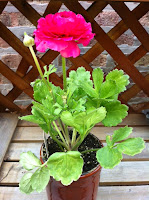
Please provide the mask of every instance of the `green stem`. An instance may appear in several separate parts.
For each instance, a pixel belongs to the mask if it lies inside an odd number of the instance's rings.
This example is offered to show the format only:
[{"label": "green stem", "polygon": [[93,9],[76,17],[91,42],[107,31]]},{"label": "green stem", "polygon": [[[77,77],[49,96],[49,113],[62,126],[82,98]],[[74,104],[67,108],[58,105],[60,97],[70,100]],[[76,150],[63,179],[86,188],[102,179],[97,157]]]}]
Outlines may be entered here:
[{"label": "green stem", "polygon": [[63,126],[60,118],[57,119],[57,120],[61,129],[62,132],[65,138],[65,134]]},{"label": "green stem", "polygon": [[69,146],[69,142],[68,144],[69,140],[68,137],[67,137],[63,127],[63,125],[60,119],[58,119],[58,122],[61,129],[64,137],[68,146]]},{"label": "green stem", "polygon": [[100,148],[96,149],[91,149],[83,151],[80,153],[82,154],[94,151],[98,151],[99,149]]},{"label": "green stem", "polygon": [[36,65],[40,75],[43,80],[44,78],[44,76],[40,67],[40,65],[37,58],[32,46],[29,46],[30,51],[33,57],[34,61]]},{"label": "green stem", "polygon": [[77,142],[76,140],[76,144],[73,146],[72,151],[77,150],[77,149],[83,141],[85,139],[79,139],[81,140]]},{"label": "green stem", "polygon": [[68,128],[64,123],[64,126],[66,137],[69,145],[71,143],[70,140],[68,129]]},{"label": "green stem", "polygon": [[[49,126],[49,133],[52,138],[56,143],[57,141],[57,143],[62,151],[64,151],[64,148],[63,150],[62,146],[66,148],[65,144],[64,144],[55,137],[52,133],[52,131],[50,127],[50,123]],[[53,128],[52,124],[51,125]],[[51,131],[51,135],[50,133]]]},{"label": "green stem", "polygon": [[74,147],[81,139],[81,137],[79,136],[73,145]]},{"label": "green stem", "polygon": [[67,78],[66,73],[66,60],[63,56],[62,58],[62,63],[63,77],[63,87],[65,92],[67,92],[67,83],[66,76]]},{"label": "green stem", "polygon": [[44,77],[44,76],[39,63],[35,53],[32,46],[29,46],[29,48],[35,63],[39,73],[42,79],[49,89],[49,90],[53,97],[52,89],[45,78]]},{"label": "green stem", "polygon": [[40,168],[41,168],[47,165],[48,161],[48,159],[45,163],[40,166]]},{"label": "green stem", "polygon": [[52,139],[57,142],[57,143],[63,152],[64,150],[62,147],[62,146],[66,149],[68,150],[67,146],[56,138],[57,137],[53,136]]},{"label": "green stem", "polygon": [[71,146],[74,146],[76,139],[76,137],[77,133],[75,129],[73,129],[72,139],[71,144]]},{"label": "green stem", "polygon": [[72,149],[73,150],[77,149],[81,144],[85,138],[86,138],[90,131],[90,130],[86,132],[85,136],[81,139],[80,135],[79,137],[78,137],[74,146]]},{"label": "green stem", "polygon": [[[69,148],[67,145],[65,140],[62,135],[55,122],[54,120],[53,123],[53,124],[61,139],[63,143],[67,146],[67,151]],[[67,142],[68,142],[68,141],[67,140]]]}]

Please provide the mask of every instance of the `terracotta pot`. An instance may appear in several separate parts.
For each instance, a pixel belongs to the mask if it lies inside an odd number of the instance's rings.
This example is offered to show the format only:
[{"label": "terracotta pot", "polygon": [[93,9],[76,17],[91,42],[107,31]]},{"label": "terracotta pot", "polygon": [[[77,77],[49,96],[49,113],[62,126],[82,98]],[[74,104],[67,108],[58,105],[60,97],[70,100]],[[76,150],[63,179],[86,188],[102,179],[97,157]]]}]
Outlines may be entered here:
[{"label": "terracotta pot", "polygon": [[[98,187],[99,183],[101,168],[100,164],[99,166],[98,166],[90,172],[86,174],[81,176],[78,180],[72,183],[71,185],[67,186],[62,185],[60,181],[57,181],[51,177],[49,182],[46,188],[48,199],[49,200],[96,200]],[[41,154],[41,149],[40,151],[40,159],[42,163],[44,163]]]}]

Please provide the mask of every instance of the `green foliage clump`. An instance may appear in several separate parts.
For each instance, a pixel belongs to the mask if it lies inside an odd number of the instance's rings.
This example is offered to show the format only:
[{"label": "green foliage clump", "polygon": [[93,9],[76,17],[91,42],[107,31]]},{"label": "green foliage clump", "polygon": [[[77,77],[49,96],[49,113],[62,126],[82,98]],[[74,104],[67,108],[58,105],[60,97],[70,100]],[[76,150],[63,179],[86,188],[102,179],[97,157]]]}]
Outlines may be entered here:
[{"label": "green foliage clump", "polygon": [[[58,152],[51,155],[48,159],[46,163],[42,164],[36,156],[30,152],[24,153],[21,156],[21,164],[28,171],[36,169],[34,173],[28,173],[23,176],[20,183],[20,190],[27,194],[31,193],[33,191],[41,192],[48,183],[51,175],[58,181],[61,181],[63,185],[69,185],[74,181],[78,180],[82,173],[83,165],[83,160],[81,156],[81,152],[78,152],[78,148],[94,126],[100,122],[106,127],[117,126],[127,115],[128,107],[122,104],[118,99],[118,95],[122,92],[126,90],[126,87],[129,83],[129,77],[121,70],[116,69],[112,71],[104,78],[104,72],[99,68],[93,69],[92,76],[93,80],[91,80],[90,72],[86,71],[84,67],[80,67],[75,71],[71,71],[67,80],[67,88],[64,90],[59,87],[54,86],[49,80],[49,75],[57,70],[54,67],[50,65],[48,69],[45,66],[45,72],[42,79],[37,79],[33,84],[32,82],[34,93],[34,98],[31,115],[21,117],[20,119],[29,121],[37,124],[42,128],[44,132],[48,134],[55,140],[62,150],[62,152]],[[105,168],[114,168],[122,159],[122,154],[126,154],[132,156],[141,152],[144,148],[144,142],[142,138],[128,138],[133,129],[126,126],[126,127],[115,130],[113,135],[106,137],[107,146],[99,149],[96,155],[98,161],[101,166]],[[72,138],[69,137],[68,128],[70,126],[73,130]],[[78,132],[79,137],[76,136]]]}]

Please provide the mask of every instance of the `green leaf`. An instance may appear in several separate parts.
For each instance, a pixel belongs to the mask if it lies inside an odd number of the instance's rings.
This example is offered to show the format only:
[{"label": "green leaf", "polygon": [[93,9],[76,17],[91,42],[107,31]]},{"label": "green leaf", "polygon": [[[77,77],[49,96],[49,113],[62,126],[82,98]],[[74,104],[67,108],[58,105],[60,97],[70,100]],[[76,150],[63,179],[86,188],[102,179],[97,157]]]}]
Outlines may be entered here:
[{"label": "green leaf", "polygon": [[132,128],[127,126],[126,127],[122,128],[124,127],[117,129],[119,130],[115,130],[113,135],[112,136],[112,144],[115,144],[113,143],[118,142],[127,138],[132,132]]},{"label": "green leaf", "polygon": [[111,80],[115,81],[116,84],[118,89],[118,93],[122,92],[126,90],[126,87],[129,83],[129,77],[128,75],[124,75],[124,74],[123,70],[120,70],[116,69],[112,71],[106,76],[106,80]]},{"label": "green leaf", "polygon": [[87,94],[92,97],[97,98],[99,96],[95,89],[89,84],[86,82],[81,82],[80,85],[81,87],[86,93]]},{"label": "green leaf", "polygon": [[50,132],[48,125],[46,124],[39,124],[39,125],[44,132],[48,134],[49,130]]},{"label": "green leaf", "polygon": [[94,85],[96,92],[97,93],[99,93],[100,88],[104,78],[104,74],[101,68],[97,68],[93,70],[92,74]]},{"label": "green leaf", "polygon": [[79,88],[81,83],[83,82],[84,83],[89,84],[89,86],[93,87],[93,83],[90,79],[91,75],[89,71],[86,71],[84,67],[79,67],[77,70],[77,71],[72,70],[69,74],[69,78],[67,78],[68,89],[70,94],[69,93],[70,97],[74,92],[75,90]]},{"label": "green leaf", "polygon": [[33,115],[26,115],[28,116],[19,117],[19,119],[24,120],[38,124],[45,124],[45,121],[41,118],[39,118]]},{"label": "green leaf", "polygon": [[24,169],[29,170],[31,170],[37,167],[41,166],[41,161],[30,151],[29,151],[25,153],[21,153],[20,160],[20,162]]},{"label": "green leaf", "polygon": [[33,106],[37,111],[38,109],[38,111],[40,114],[44,119],[53,120],[54,116],[50,113],[50,110],[49,110],[43,105],[37,102],[33,101],[32,104],[33,102]]},{"label": "green leaf", "polygon": [[32,174],[31,180],[32,188],[38,192],[40,193],[43,189],[44,190],[48,183],[50,179],[50,173],[48,168],[46,167],[42,167],[41,169],[37,169],[33,175]]},{"label": "green leaf", "polygon": [[93,126],[101,121],[105,118],[106,114],[106,109],[103,107],[99,107],[101,108],[95,109],[96,108],[91,109],[86,112],[74,113],[73,115],[68,111],[64,111],[61,115],[61,119],[65,125],[73,127],[81,134],[79,135],[84,136],[88,130],[90,130]]},{"label": "green leaf", "polygon": [[77,181],[81,175],[82,174],[83,166],[83,160],[81,156],[80,152],[76,151],[69,151],[65,153],[63,152],[58,152],[53,154],[49,157],[47,165],[50,171],[50,175],[57,181],[61,181],[62,184],[66,186],[70,185],[73,181]]},{"label": "green leaf", "polygon": [[63,111],[60,117],[64,124],[66,124],[66,125],[74,127],[75,125],[74,121],[74,117],[72,115],[69,111]]},{"label": "green leaf", "polygon": [[45,99],[46,99],[46,97],[50,95],[50,94],[49,90],[47,86],[43,81],[44,80],[37,79],[34,83],[33,89],[34,91],[34,95],[33,95],[35,100],[41,103],[42,103],[42,100]]},{"label": "green leaf", "polygon": [[28,173],[24,175],[21,180],[19,184],[19,188],[22,193],[29,194],[34,191],[32,187],[31,182],[32,173]]},{"label": "green leaf", "polygon": [[118,144],[117,145],[117,149],[121,152],[128,155],[133,156],[136,154],[141,153],[144,148],[145,148],[145,143],[143,139],[139,137],[137,138],[130,138]]},{"label": "green leaf", "polygon": [[105,126],[116,126],[123,121],[121,120],[127,116],[127,112],[128,108],[127,106],[122,104],[118,101],[114,101],[112,102],[103,102],[101,105],[105,107],[107,112],[107,114],[105,118],[102,122]]},{"label": "green leaf", "polygon": [[74,85],[78,85],[82,82],[86,82],[90,85],[93,85],[92,81],[90,79],[91,75],[89,71],[86,71],[84,67],[80,67],[76,70],[78,71],[74,71],[72,70],[69,74],[69,78],[67,78],[68,85],[72,83]]},{"label": "green leaf", "polygon": [[47,70],[47,66],[42,67],[44,68],[44,77],[49,78],[49,75],[57,71],[57,69],[53,66],[55,65],[50,64],[48,69]]},{"label": "green leaf", "polygon": [[115,81],[109,80],[106,81],[102,84],[100,89],[100,93],[99,97],[102,98],[108,98],[114,96],[117,92],[117,84],[116,86]]},{"label": "green leaf", "polygon": [[77,101],[74,99],[70,99],[69,104],[69,108],[71,112],[78,112],[85,111],[85,106],[84,105],[86,101],[86,99],[81,98]]},{"label": "green leaf", "polygon": [[90,128],[94,126],[96,124],[102,121],[106,116],[106,109],[104,107],[100,107],[97,109],[93,110],[89,112],[88,111],[86,116],[85,123],[86,125],[87,123],[87,127]]},{"label": "green leaf", "polygon": [[105,147],[99,149],[96,154],[96,157],[98,161],[101,166],[107,169],[111,169],[115,167],[115,166],[119,164],[122,159],[122,153],[120,152],[115,148],[110,148],[109,146],[105,146]]}]

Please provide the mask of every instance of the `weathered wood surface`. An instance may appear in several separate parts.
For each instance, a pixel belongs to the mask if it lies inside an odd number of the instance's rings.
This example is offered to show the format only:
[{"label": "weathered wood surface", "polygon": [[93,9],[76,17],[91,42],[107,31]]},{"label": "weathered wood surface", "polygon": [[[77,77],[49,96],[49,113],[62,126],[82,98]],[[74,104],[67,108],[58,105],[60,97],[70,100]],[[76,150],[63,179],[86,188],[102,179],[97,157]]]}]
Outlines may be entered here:
[{"label": "weathered wood surface", "polygon": [[[124,119],[123,119],[122,123],[121,123],[117,126],[123,126],[127,125],[136,126],[149,126],[149,120],[147,119],[146,118],[144,114],[130,114]],[[18,127],[29,127],[36,126],[36,127],[39,125],[32,123],[22,120],[21,119],[18,123]],[[104,126],[100,123],[97,125],[102,126],[100,125]]]},{"label": "weathered wood surface", "polygon": [[[7,161],[19,161],[20,157],[20,155],[22,152],[26,152],[32,150],[33,153],[38,157],[39,157],[40,147],[41,149],[42,142],[32,143],[24,143],[20,142],[22,143],[11,143],[11,145],[9,147],[7,154],[5,156],[4,160]],[[142,151],[143,152],[134,156],[123,155],[123,161],[149,161],[149,143],[146,143],[146,148]],[[104,146],[107,144],[103,143]]]},{"label": "weathered wood surface", "polygon": [[[99,187],[97,196],[97,200],[148,200],[149,198],[149,186],[111,186],[107,187],[101,186],[103,187]],[[5,200],[42,200],[47,200],[46,193],[45,191],[41,192],[40,194],[36,193],[30,194],[32,195],[27,195],[23,194],[20,192],[18,187],[0,187],[0,199]]]},{"label": "weathered wood surface", "polygon": [[2,163],[2,162],[8,147],[13,135],[15,129],[17,125],[18,119],[18,114],[1,113],[0,114],[0,168]]},{"label": "weathered wood surface", "polygon": [[[42,142],[43,138],[43,132],[40,127],[17,127],[14,135],[12,141],[15,142]],[[106,134],[112,134],[114,130],[118,129],[120,127],[95,127],[91,130],[91,134],[92,133],[98,137],[101,141],[105,141],[106,138]],[[129,136],[132,137],[140,137],[140,136],[145,139],[143,140],[149,141],[149,127],[134,127],[133,129],[133,133]]]},{"label": "weathered wood surface", "polygon": [[[114,169],[110,170],[106,169],[102,169],[100,181],[100,185],[140,185],[149,184],[149,161],[136,161],[132,162],[122,162],[117,166]],[[4,162],[1,169],[0,176],[0,185],[13,185],[17,186],[23,174],[27,173],[26,172],[18,162]]]},{"label": "weathered wood surface", "polygon": [[[97,200],[127,200],[147,200],[149,197],[149,158],[149,123],[146,119],[144,115],[140,114],[130,114],[121,124],[122,127],[128,124],[133,127],[133,132],[132,136],[143,137],[147,141],[145,150],[140,154],[133,157],[125,156],[123,160],[120,165],[116,167],[112,170],[108,170],[102,169],[100,186],[98,192]],[[2,166],[0,173],[0,199],[5,200],[9,199],[10,200],[29,200],[40,199],[47,200],[45,191],[40,194],[34,193],[29,196],[20,193],[18,186],[19,181],[25,172],[25,170],[20,166],[19,162],[20,153],[30,150],[38,156],[39,156],[40,147],[43,140],[42,130],[38,127],[30,123],[25,124],[22,120],[18,125],[16,129],[11,143],[7,152],[5,156],[5,161]],[[107,133],[111,134],[114,130],[120,127],[104,127],[99,125],[92,129],[92,133],[99,137],[103,141],[105,141],[105,137]]]}]

